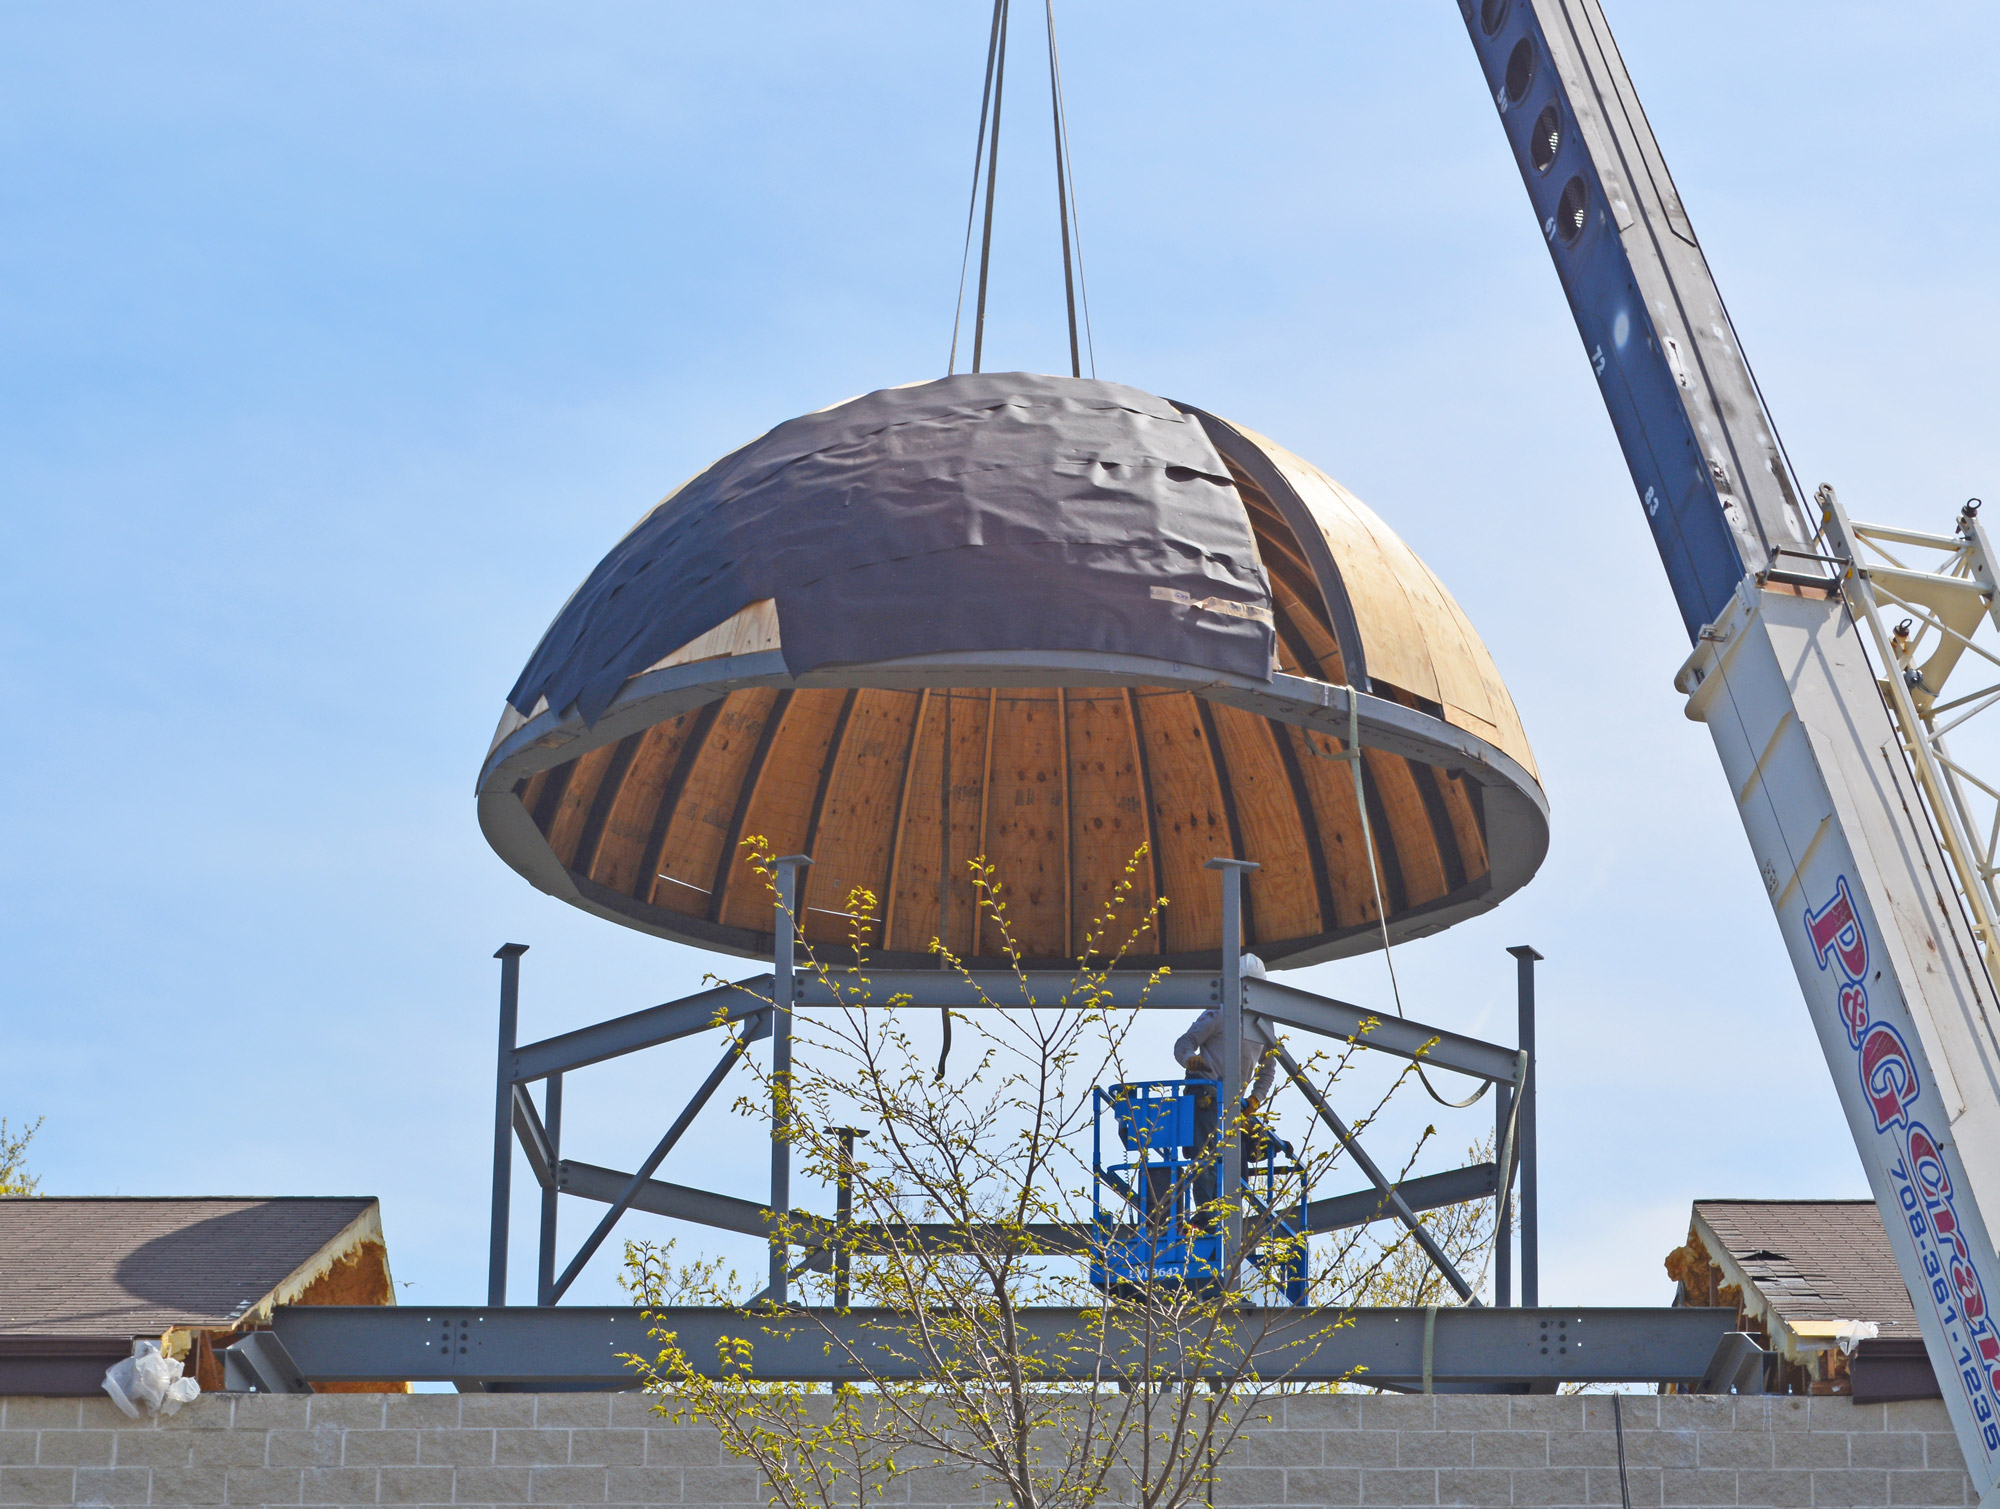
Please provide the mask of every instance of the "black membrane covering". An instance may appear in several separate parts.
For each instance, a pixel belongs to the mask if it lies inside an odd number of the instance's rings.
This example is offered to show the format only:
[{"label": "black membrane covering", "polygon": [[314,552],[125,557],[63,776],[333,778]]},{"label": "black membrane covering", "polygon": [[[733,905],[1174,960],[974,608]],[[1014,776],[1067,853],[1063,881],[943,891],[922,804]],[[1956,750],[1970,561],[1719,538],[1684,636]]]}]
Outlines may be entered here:
[{"label": "black membrane covering", "polygon": [[[1012,373],[963,375],[877,392],[783,424],[716,463],[654,509],[602,561],[556,618],[507,700],[525,714],[542,698],[558,712],[573,703],[594,723],[628,678],[757,600],[775,598],[785,660],[790,672],[933,653],[1012,650],[1108,652],[1152,657],[1261,680],[1271,676],[1270,589],[1256,553],[1245,507],[1201,424],[1150,393],[1097,380]],[[1200,606],[1211,597],[1258,612],[1248,619]],[[1187,594],[1180,602],[1155,597],[1155,587]]]}]

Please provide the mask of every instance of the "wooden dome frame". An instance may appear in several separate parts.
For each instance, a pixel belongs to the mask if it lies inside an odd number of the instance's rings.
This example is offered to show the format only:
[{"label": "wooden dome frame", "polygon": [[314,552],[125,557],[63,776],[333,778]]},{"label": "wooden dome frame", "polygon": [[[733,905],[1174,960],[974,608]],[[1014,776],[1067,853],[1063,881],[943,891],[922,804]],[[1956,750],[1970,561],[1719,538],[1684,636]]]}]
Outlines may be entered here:
[{"label": "wooden dome frame", "polygon": [[1067,649],[960,650],[792,670],[773,602],[759,599],[625,681],[593,721],[577,708],[507,710],[478,782],[480,824],[496,851],[540,889],[623,925],[721,952],[768,957],[772,944],[770,894],[737,852],[748,834],[814,857],[799,910],[805,937],[825,958],[845,956],[852,887],[878,897],[870,956],[886,966],[930,963],[940,915],[951,950],[983,968],[1004,961],[993,924],[981,922],[966,860],[986,855],[1006,891],[1016,944],[1029,964],[1072,962],[1141,843],[1150,853],[1130,874],[1138,906],[1167,895],[1157,947],[1128,955],[1130,964],[1215,967],[1221,928],[1213,886],[1198,871],[1213,856],[1257,860],[1246,892],[1246,943],[1274,966],[1300,965],[1379,948],[1382,937],[1349,766],[1337,757],[1358,716],[1370,830],[1393,941],[1422,936],[1489,909],[1530,879],[1547,851],[1547,805],[1509,695],[1462,611],[1404,543],[1351,494],[1270,440],[1182,404],[1173,406],[1205,434],[1243,505],[1268,595],[1274,665],[1268,680],[1131,653]]}]

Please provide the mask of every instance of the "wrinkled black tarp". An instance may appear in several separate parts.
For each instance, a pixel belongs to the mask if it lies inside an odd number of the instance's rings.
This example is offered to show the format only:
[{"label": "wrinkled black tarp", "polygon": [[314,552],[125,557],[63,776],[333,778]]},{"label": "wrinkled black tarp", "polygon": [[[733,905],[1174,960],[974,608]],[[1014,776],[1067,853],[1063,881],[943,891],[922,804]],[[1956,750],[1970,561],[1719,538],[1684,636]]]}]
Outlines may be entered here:
[{"label": "wrinkled black tarp", "polygon": [[525,713],[542,697],[558,711],[574,702],[594,722],[628,678],[756,600],[774,598],[789,671],[931,653],[989,650],[1100,651],[1150,656],[1266,680],[1271,671],[1270,625],[1154,598],[1154,587],[1270,609],[1269,589],[1254,549],[1245,508],[1200,424],[1153,395],[1109,382],[1012,373],[964,375],[875,393],[783,424],[721,460],[656,508],[607,555],[555,620],[507,700]]}]

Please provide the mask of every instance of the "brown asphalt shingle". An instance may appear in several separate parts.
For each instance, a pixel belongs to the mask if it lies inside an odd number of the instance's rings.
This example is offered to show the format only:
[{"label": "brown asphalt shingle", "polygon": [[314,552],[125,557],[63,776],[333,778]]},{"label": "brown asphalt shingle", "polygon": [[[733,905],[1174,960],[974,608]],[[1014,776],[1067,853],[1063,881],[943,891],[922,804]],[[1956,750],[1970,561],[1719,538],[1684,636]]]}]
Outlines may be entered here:
[{"label": "brown asphalt shingle", "polygon": [[1799,1321],[1863,1320],[1877,1322],[1883,1336],[1916,1336],[1920,1334],[1910,1296],[1897,1267],[1876,1204],[1871,1200],[1703,1200],[1694,1203],[1695,1215],[1715,1233],[1780,1318],[1788,1324]]},{"label": "brown asphalt shingle", "polygon": [[0,1198],[0,1334],[141,1336],[182,1325],[225,1326],[288,1278],[376,1202],[368,1197],[200,1198],[47,1198]]}]

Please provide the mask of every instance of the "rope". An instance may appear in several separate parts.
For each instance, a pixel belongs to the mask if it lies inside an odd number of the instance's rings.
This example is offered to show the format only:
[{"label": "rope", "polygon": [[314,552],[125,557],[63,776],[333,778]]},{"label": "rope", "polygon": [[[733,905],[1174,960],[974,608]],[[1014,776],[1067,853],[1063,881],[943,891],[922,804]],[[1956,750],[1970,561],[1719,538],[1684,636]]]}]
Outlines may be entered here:
[{"label": "rope", "polygon": [[1009,0],[998,0],[998,47],[994,67],[992,125],[987,156],[987,178],[982,237],[982,250],[976,306],[972,372],[980,372],[988,289],[998,151],[1004,90],[1004,71],[1009,13]]},{"label": "rope", "polygon": [[1434,1302],[1426,1305],[1422,1365],[1422,1393],[1428,1395],[1433,1393],[1434,1329],[1439,1306]]},{"label": "rope", "polygon": [[[993,103],[996,57],[1002,29],[1004,0],[995,0],[982,97],[982,101],[972,177],[960,280],[956,299],[951,347],[948,363],[948,375],[954,372],[972,230],[978,204],[980,171],[985,155],[989,106]],[[990,238],[990,213],[988,234]]]},{"label": "rope", "polygon": [[1053,136],[1070,354],[1073,377],[1081,377],[1081,365],[1078,335],[1076,290],[1072,267],[1070,221],[1070,194],[1066,178],[1067,145],[1057,52],[1053,0],[1045,0],[1049,58]]},{"label": "rope", "polygon": [[[1349,705],[1349,729],[1346,753],[1334,758],[1346,761],[1352,769],[1357,807],[1361,820],[1365,852],[1368,858],[1384,958],[1388,971],[1398,1018],[1406,1018],[1394,965],[1386,919],[1386,910],[1364,788],[1359,727],[1359,694],[1351,685],[1347,690]],[[1491,1088],[1491,1081],[1482,1082],[1478,1090],[1464,1101],[1454,1101],[1440,1094],[1428,1079],[1419,1060],[1415,1065],[1420,1082],[1434,1101],[1449,1108],[1462,1109],[1476,1104]]]}]

